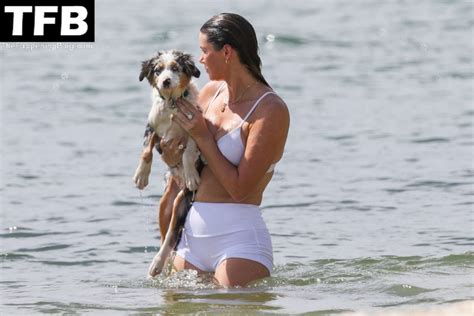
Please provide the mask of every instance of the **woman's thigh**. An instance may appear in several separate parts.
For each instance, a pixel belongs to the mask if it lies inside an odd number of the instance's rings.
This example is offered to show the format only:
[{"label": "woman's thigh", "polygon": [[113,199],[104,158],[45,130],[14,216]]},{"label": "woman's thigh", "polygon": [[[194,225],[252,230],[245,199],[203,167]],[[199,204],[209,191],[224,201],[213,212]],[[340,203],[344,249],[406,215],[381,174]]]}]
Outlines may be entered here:
[{"label": "woman's thigh", "polygon": [[253,281],[270,276],[270,273],[266,267],[262,264],[258,262],[252,260],[240,258],[228,258],[220,263],[216,269],[214,277],[220,285],[225,286],[244,286]]},{"label": "woman's thigh", "polygon": [[174,269],[178,272],[187,269],[195,270],[199,273],[197,274],[208,274],[209,272],[204,271],[195,266],[187,261],[183,258],[177,254],[176,254],[174,258],[173,263]]}]

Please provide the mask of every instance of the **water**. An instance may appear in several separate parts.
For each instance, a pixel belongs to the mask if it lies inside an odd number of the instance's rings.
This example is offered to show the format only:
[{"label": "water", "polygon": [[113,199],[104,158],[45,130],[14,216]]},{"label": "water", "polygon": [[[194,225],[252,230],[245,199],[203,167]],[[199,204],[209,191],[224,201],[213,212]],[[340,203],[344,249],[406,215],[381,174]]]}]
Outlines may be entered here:
[{"label": "water", "polygon": [[[229,313],[291,313],[335,314],[345,311],[383,311],[408,307],[427,307],[473,299],[473,118],[472,3],[468,1],[238,1],[177,1],[162,3],[142,0],[125,3],[102,1],[96,3],[96,42],[89,46],[32,48],[1,46],[1,279],[1,309],[4,314],[66,313],[147,314],[212,312]],[[258,33],[265,76],[289,105],[292,123],[285,154],[266,193],[262,207],[273,241],[276,267],[273,276],[244,289],[219,289],[189,272],[151,281],[145,278],[147,267],[159,245],[156,221],[156,206],[163,188],[163,164],[155,163],[150,187],[140,195],[131,182],[141,147],[141,137],[150,104],[148,84],[138,82],[140,63],[158,49],[178,48],[199,56],[197,37],[199,26],[213,14],[226,11],[239,12],[252,21]],[[197,85],[202,86],[207,79],[204,71]]]}]

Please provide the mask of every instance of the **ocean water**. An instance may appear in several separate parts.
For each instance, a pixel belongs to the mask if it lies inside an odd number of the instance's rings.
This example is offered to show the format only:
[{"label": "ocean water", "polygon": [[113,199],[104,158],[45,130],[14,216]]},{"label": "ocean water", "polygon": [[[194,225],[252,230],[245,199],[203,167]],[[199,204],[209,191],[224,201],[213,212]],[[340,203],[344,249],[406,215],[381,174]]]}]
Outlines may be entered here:
[{"label": "ocean water", "polygon": [[[473,299],[474,238],[473,233],[473,120],[473,5],[471,1],[375,1],[160,1],[142,0],[125,2],[96,1],[96,42],[89,44],[1,44],[0,57],[1,106],[0,185],[0,302],[2,315],[53,313],[78,314],[111,314],[260,313],[329,315],[353,311],[377,312],[414,307],[431,307]],[[285,152],[262,203],[263,214],[272,236],[276,266],[273,275],[246,288],[220,289],[189,271],[147,281],[146,276],[148,265],[160,245],[155,212],[163,187],[164,166],[156,159],[150,186],[140,194],[131,181],[139,157],[143,130],[150,104],[148,83],[138,81],[140,62],[159,50],[178,48],[199,56],[198,30],[207,19],[218,12],[237,12],[251,20],[258,34],[264,75],[286,102],[291,112],[291,128]],[[203,68],[197,83],[200,87],[208,80]]]}]

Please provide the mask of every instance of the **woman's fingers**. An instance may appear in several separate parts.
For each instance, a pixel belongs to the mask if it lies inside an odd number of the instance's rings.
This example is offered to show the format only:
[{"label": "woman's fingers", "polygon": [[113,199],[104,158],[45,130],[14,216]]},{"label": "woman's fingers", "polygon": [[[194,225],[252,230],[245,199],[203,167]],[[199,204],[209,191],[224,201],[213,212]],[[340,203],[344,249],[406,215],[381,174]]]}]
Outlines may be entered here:
[{"label": "woman's fingers", "polygon": [[188,119],[192,119],[195,116],[201,113],[193,104],[188,101],[184,99],[179,99],[176,103],[180,112],[184,113],[185,115]]},{"label": "woman's fingers", "polygon": [[171,116],[173,121],[178,123],[181,127],[184,127],[184,125],[186,122],[187,118],[185,118],[184,114],[180,111],[179,111]]},{"label": "woman's fingers", "polygon": [[172,141],[171,148],[174,148],[175,153],[179,153],[183,151],[185,147],[184,142],[184,138],[174,138]]},{"label": "woman's fingers", "polygon": [[196,111],[194,105],[187,100],[185,99],[181,98],[177,100],[176,104],[182,108],[184,109],[182,110],[187,110],[192,112]]},{"label": "woman's fingers", "polygon": [[182,138],[175,138],[167,140],[163,139],[162,138],[160,142],[160,146],[164,151],[175,149],[182,150],[185,145],[184,142],[185,141],[184,137],[180,137]]},{"label": "woman's fingers", "polygon": [[184,149],[186,144],[185,143],[185,139],[186,138],[182,137],[178,139],[177,140],[177,147],[179,150],[183,150]]},{"label": "woman's fingers", "polygon": [[179,149],[179,145],[178,144],[179,140],[172,140],[174,141],[170,141],[167,148],[163,150],[161,157],[165,162],[169,166],[175,166],[182,162],[181,161],[182,153],[183,151]]},{"label": "woman's fingers", "polygon": [[194,138],[206,133],[207,127],[204,118],[203,114],[195,108],[193,104],[186,100],[180,99],[177,103],[178,111],[173,115],[172,120],[181,126],[185,130]]},{"label": "woman's fingers", "polygon": [[165,138],[161,138],[160,142],[160,146],[161,148],[166,150],[169,147],[171,140],[166,140]]}]

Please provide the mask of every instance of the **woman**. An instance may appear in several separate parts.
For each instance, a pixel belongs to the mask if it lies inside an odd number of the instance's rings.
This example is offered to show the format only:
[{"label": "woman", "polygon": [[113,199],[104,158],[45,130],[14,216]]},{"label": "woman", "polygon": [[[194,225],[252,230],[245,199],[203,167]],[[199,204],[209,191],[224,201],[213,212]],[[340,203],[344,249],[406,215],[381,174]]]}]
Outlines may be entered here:
[{"label": "woman", "polygon": [[[179,124],[193,137],[207,163],[201,174],[201,182],[186,220],[184,231],[173,262],[176,270],[193,269],[200,273],[213,272],[218,283],[224,286],[242,286],[252,281],[269,276],[273,267],[273,257],[270,236],[261,215],[260,205],[263,193],[273,175],[273,168],[282,156],[289,128],[289,113],[286,105],[273,91],[262,75],[256,35],[252,25],[239,15],[223,13],[213,17],[201,27],[199,41],[202,52],[200,62],[204,65],[210,80],[201,90],[197,106],[183,100],[177,102],[179,111],[172,119]],[[179,162],[177,152],[183,148],[178,140],[167,144],[162,142],[163,158],[170,166]],[[178,193],[178,186],[171,180],[166,191],[168,205]]]}]

